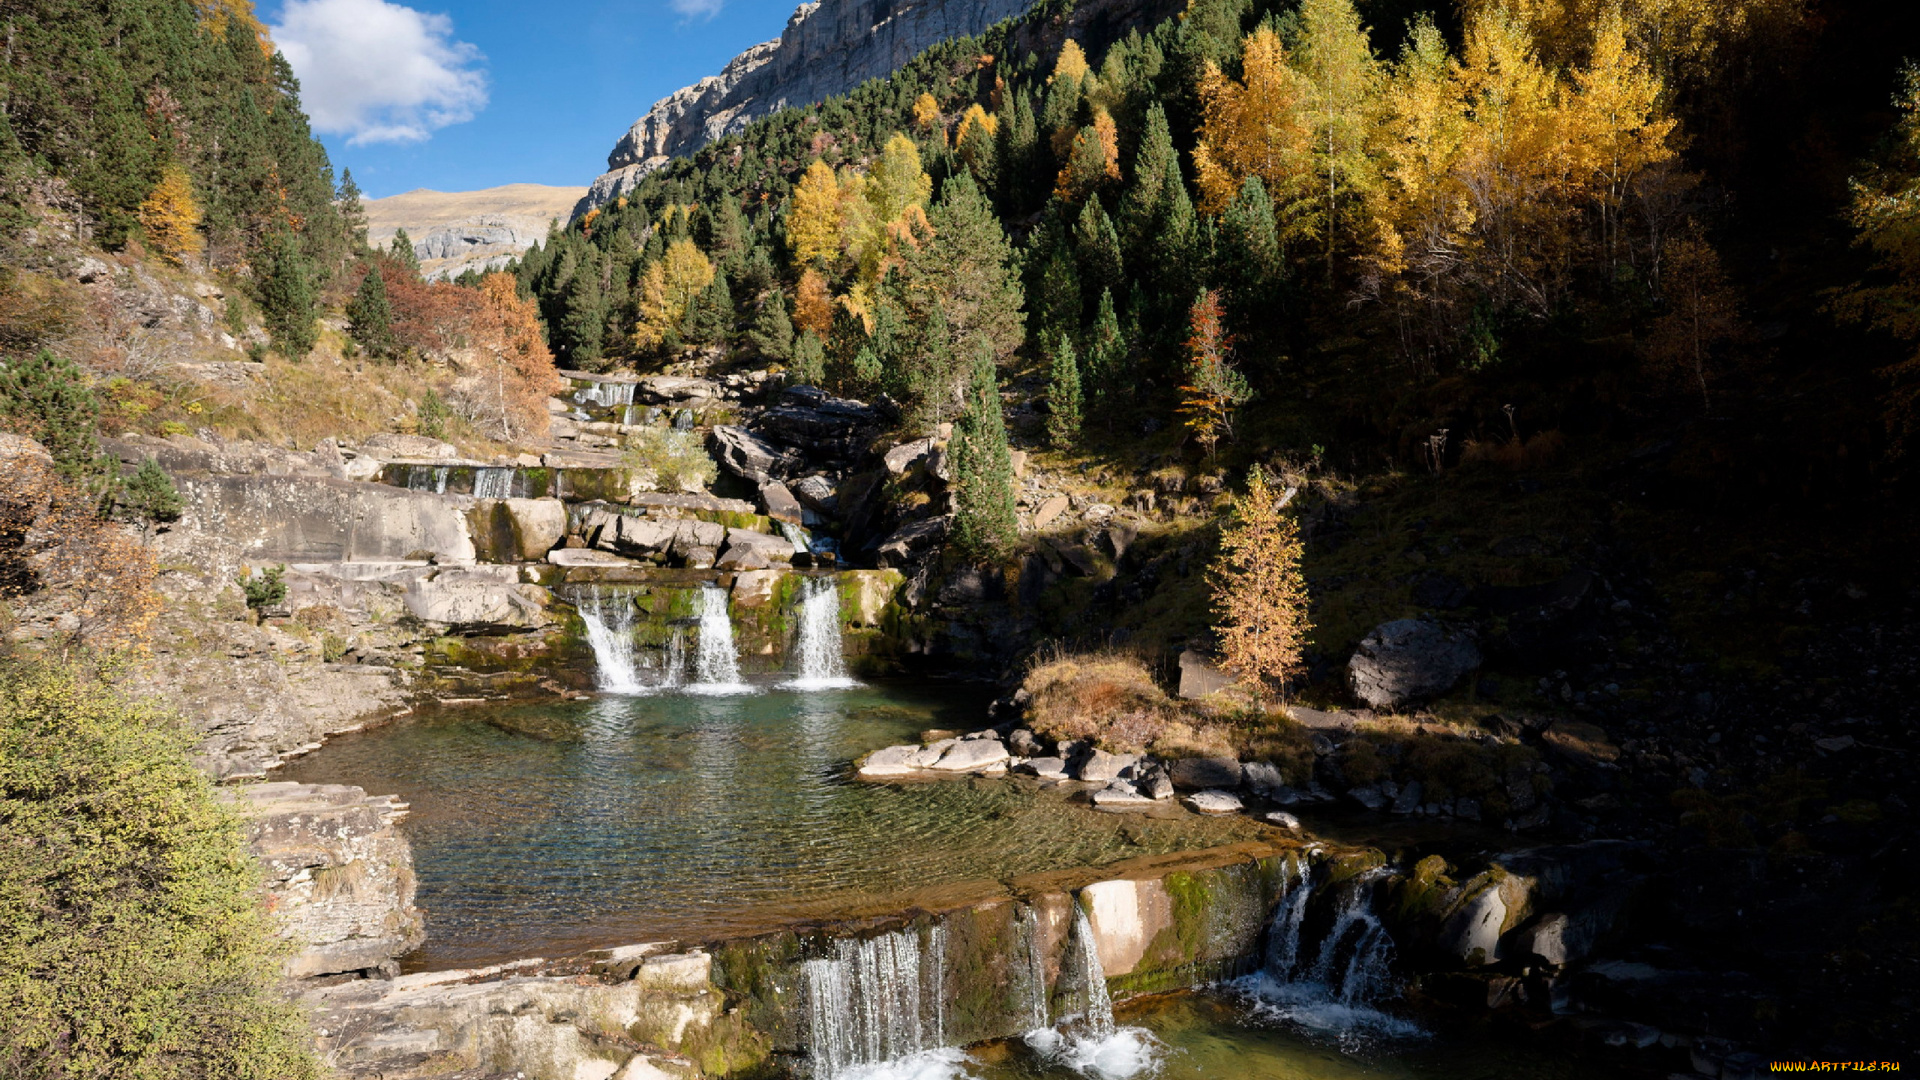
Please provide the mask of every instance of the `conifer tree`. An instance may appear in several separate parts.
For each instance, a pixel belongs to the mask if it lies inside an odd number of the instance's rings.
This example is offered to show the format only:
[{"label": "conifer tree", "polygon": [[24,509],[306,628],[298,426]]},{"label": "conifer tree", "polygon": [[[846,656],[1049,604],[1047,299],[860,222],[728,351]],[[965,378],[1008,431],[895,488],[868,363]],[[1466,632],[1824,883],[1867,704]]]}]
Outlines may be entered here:
[{"label": "conifer tree", "polygon": [[1246,495],[1233,498],[1231,514],[1221,533],[1219,555],[1207,573],[1225,667],[1243,680],[1261,698],[1276,684],[1284,696],[1289,681],[1303,672],[1302,655],[1310,629],[1306,583],[1301,568],[1303,549],[1295,519],[1277,508],[1277,498],[1257,465],[1250,472]]},{"label": "conifer tree", "polygon": [[1006,551],[1016,539],[1018,527],[1012,469],[993,356],[987,347],[976,348],[966,403],[957,423],[953,443],[954,471],[954,520],[951,538],[958,551],[975,558],[990,558]]},{"label": "conifer tree", "polygon": [[787,385],[822,386],[826,380],[824,346],[819,336],[809,328],[801,332],[794,342],[792,363],[787,368]]},{"label": "conifer tree", "polygon": [[187,171],[178,164],[169,162],[162,170],[160,179],[140,208],[140,219],[150,246],[177,265],[183,265],[199,256],[205,246],[199,231],[201,216]]},{"label": "conifer tree", "polygon": [[716,272],[706,288],[700,292],[689,307],[681,336],[688,342],[709,345],[726,343],[732,332],[734,317],[734,306],[725,273]]},{"label": "conifer tree", "polygon": [[119,504],[123,512],[138,520],[153,522],[169,522],[179,519],[185,504],[170,479],[154,458],[149,456],[142,462],[133,477],[122,482],[119,499]]},{"label": "conifer tree", "polygon": [[602,367],[607,310],[601,280],[600,259],[589,257],[582,259],[564,293],[564,314],[558,325],[557,342],[568,361],[579,370],[598,371]]},{"label": "conifer tree", "polygon": [[337,204],[343,226],[347,231],[353,248],[356,252],[366,249],[368,224],[365,213],[361,190],[352,177],[350,168],[343,171],[337,195]]},{"label": "conifer tree", "polygon": [[96,435],[100,406],[80,366],[43,348],[30,356],[0,361],[0,416],[9,421],[5,426],[35,439],[47,448],[59,473],[71,479],[80,479],[95,472],[101,454]]},{"label": "conifer tree", "polygon": [[267,239],[263,272],[257,281],[263,318],[276,347],[290,359],[303,359],[316,343],[316,298],[311,269],[298,242],[290,233],[278,231]]},{"label": "conifer tree", "polygon": [[392,329],[392,309],[379,264],[375,262],[369,264],[355,293],[346,308],[349,335],[368,355],[376,359],[385,359],[395,354],[395,341]]},{"label": "conifer tree", "polygon": [[758,354],[767,359],[785,362],[793,355],[794,333],[784,294],[777,289],[768,293],[763,300],[749,332],[749,340]]},{"label": "conifer tree", "polygon": [[1068,335],[1060,334],[1055,338],[1050,354],[1050,372],[1047,429],[1050,443],[1055,450],[1070,450],[1078,442],[1082,421],[1082,391],[1078,362],[1072,340]]},{"label": "conifer tree", "polygon": [[1014,93],[1008,116],[1000,123],[996,140],[996,162],[1001,207],[1009,214],[1026,214],[1038,201],[1037,175],[1041,167],[1038,150],[1038,131],[1029,96],[1022,88]]},{"label": "conifer tree", "polygon": [[1259,176],[1248,176],[1228,207],[1219,226],[1219,264],[1229,295],[1231,320],[1243,336],[1273,324],[1283,268],[1273,205]]},{"label": "conifer tree", "polygon": [[1166,192],[1168,175],[1178,176],[1179,166],[1165,111],[1160,102],[1156,101],[1147,110],[1145,124],[1134,159],[1131,179],[1120,208],[1120,232],[1129,250],[1137,256],[1145,253],[1160,224],[1162,200]]},{"label": "conifer tree", "polygon": [[905,253],[914,316],[925,319],[928,305],[938,305],[950,329],[955,356],[969,356],[983,345],[996,362],[1014,352],[1024,341],[1023,295],[1011,245],[996,215],[968,173],[960,172],[947,180],[929,217],[934,236],[923,248]]},{"label": "conifer tree", "polygon": [[1056,239],[1049,247],[1044,257],[1038,287],[1038,308],[1035,332],[1036,341],[1043,346],[1054,338],[1077,334],[1080,324],[1083,299],[1075,263],[1064,240]]},{"label": "conifer tree", "polygon": [[1127,397],[1131,379],[1125,370],[1128,345],[1118,318],[1111,290],[1103,290],[1093,324],[1088,336],[1085,386],[1089,390],[1085,396],[1096,413],[1107,413],[1107,419],[1111,420],[1110,408]]},{"label": "conifer tree", "polygon": [[388,255],[394,262],[415,277],[420,276],[421,270],[415,249],[404,227],[397,229],[390,243]]},{"label": "conifer tree", "polygon": [[1099,198],[1092,198],[1083,206],[1074,227],[1074,240],[1078,258],[1081,284],[1088,293],[1121,287],[1125,279],[1122,255],[1118,235]]},{"label": "conifer tree", "polygon": [[1188,356],[1179,409],[1191,434],[1211,459],[1220,439],[1231,437],[1234,410],[1253,397],[1244,377],[1231,361],[1232,339],[1226,332],[1218,290],[1202,290],[1193,304],[1190,317],[1191,333],[1187,345]]}]

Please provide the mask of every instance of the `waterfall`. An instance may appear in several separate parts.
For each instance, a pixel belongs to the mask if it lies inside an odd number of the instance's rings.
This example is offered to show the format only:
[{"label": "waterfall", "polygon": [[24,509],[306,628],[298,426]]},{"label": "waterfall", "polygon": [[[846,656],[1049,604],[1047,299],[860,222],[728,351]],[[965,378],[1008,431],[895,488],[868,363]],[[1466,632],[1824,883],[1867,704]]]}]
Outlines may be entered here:
[{"label": "waterfall", "polygon": [[808,999],[808,1046],[815,1079],[829,1080],[862,1065],[891,1061],[939,1048],[944,1040],[944,935],[936,926],[923,955],[918,934],[911,931],[894,931],[864,940],[836,940],[833,957],[806,961],[802,971]]},{"label": "waterfall", "polygon": [[1249,998],[1258,1013],[1336,1037],[1344,1043],[1363,1041],[1372,1036],[1404,1037],[1422,1033],[1415,1024],[1379,1010],[1377,1003],[1394,995],[1392,940],[1375,907],[1376,884],[1387,872],[1374,869],[1340,885],[1331,922],[1316,943],[1308,940],[1308,908],[1315,888],[1308,869],[1302,865],[1277,906],[1269,930],[1265,969],[1232,983],[1235,990]]},{"label": "waterfall", "polygon": [[445,466],[408,465],[406,476],[406,488],[411,491],[430,492],[437,494],[445,494],[450,468]]},{"label": "waterfall", "polygon": [[1076,905],[1072,944],[1080,977],[1085,983],[1086,1009],[1078,1024],[1059,1028],[1039,1027],[1025,1034],[1023,1041],[1044,1061],[1099,1080],[1120,1080],[1157,1074],[1167,1050],[1146,1028],[1117,1026],[1102,964],[1098,956],[1097,941],[1085,910]]},{"label": "waterfall", "polygon": [[1030,906],[1022,904],[1019,909],[1019,931],[1026,944],[1026,992],[1029,1030],[1038,1031],[1049,1027],[1048,989],[1046,981],[1044,956],[1037,912]]},{"label": "waterfall", "polygon": [[478,468],[475,474],[473,489],[473,495],[478,498],[503,499],[511,496],[515,470],[508,468]]},{"label": "waterfall", "polygon": [[847,675],[843,652],[839,591],[833,577],[810,577],[803,580],[796,639],[793,650],[797,671],[797,676],[784,685],[793,689],[816,690],[853,687],[859,685]]},{"label": "waterfall", "polygon": [[1086,984],[1086,1009],[1084,1020],[1092,1035],[1098,1038],[1106,1038],[1114,1034],[1115,1026],[1111,997],[1106,982],[1103,965],[1098,954],[1097,941],[1085,910],[1076,905],[1076,920],[1073,935],[1081,964],[1082,975]]},{"label": "waterfall", "polygon": [[585,626],[588,642],[595,657],[598,683],[601,690],[612,693],[631,694],[645,693],[649,689],[641,680],[635,656],[632,632],[635,612],[632,597],[624,594],[604,595],[597,584],[588,586],[584,595],[576,597],[575,604]]},{"label": "waterfall", "polygon": [[783,535],[793,545],[795,554],[807,553],[811,551],[807,531],[799,526],[787,521],[778,521],[777,523]]},{"label": "waterfall", "polygon": [[573,396],[576,403],[585,404],[590,402],[605,407],[622,406],[632,404],[636,387],[635,383],[620,383],[594,382],[583,388],[577,389]]},{"label": "waterfall", "polygon": [[450,467],[440,466],[433,469],[432,491],[438,495],[445,495],[448,481],[451,471]]},{"label": "waterfall", "polygon": [[751,687],[742,682],[738,666],[726,591],[713,584],[705,584],[702,589],[695,668],[696,683],[686,688],[692,692],[710,694],[731,694],[751,691]]}]

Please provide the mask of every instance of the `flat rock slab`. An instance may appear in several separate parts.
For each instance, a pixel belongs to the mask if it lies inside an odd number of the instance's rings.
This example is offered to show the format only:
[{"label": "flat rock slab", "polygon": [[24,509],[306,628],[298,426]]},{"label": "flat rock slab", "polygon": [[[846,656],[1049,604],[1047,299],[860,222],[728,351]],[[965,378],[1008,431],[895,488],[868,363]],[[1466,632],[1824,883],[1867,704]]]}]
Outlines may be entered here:
[{"label": "flat rock slab", "polygon": [[1055,756],[1046,756],[1029,759],[1015,767],[1014,771],[1022,774],[1035,776],[1045,779],[1066,779],[1069,775],[1065,759]]},{"label": "flat rock slab", "polygon": [[1358,719],[1353,713],[1324,711],[1297,705],[1285,706],[1285,712],[1297,723],[1310,730],[1347,732],[1353,730]]},{"label": "flat rock slab", "polygon": [[1183,650],[1178,657],[1180,676],[1177,693],[1179,697],[1190,700],[1199,699],[1231,687],[1235,681],[1231,675],[1221,670],[1206,657],[1192,650]]},{"label": "flat rock slab", "polygon": [[1091,797],[1092,805],[1102,809],[1146,809],[1157,805],[1157,801],[1150,796],[1139,792],[1130,782],[1115,779],[1105,788],[1094,793]]},{"label": "flat rock slab", "polygon": [[1231,792],[1216,790],[1196,792],[1185,799],[1186,804],[1196,811],[1205,814],[1226,814],[1239,812],[1244,808],[1241,800]]},{"label": "flat rock slab", "polygon": [[974,772],[992,769],[1005,770],[1010,759],[1006,747],[996,739],[968,739],[957,740],[932,766],[934,770],[952,772]]},{"label": "flat rock slab", "polygon": [[1044,528],[1060,517],[1069,508],[1069,500],[1063,496],[1054,496],[1043,501],[1034,513],[1033,524],[1035,528]]},{"label": "flat rock slab", "polygon": [[1234,789],[1241,786],[1243,779],[1243,770],[1239,762],[1231,758],[1189,758],[1173,762],[1170,768],[1170,776],[1174,787],[1183,790]]},{"label": "flat rock slab", "polygon": [[1080,763],[1076,771],[1077,779],[1086,782],[1106,782],[1116,779],[1122,772],[1138,763],[1139,755],[1114,755],[1096,748],[1091,750],[1085,760]]}]

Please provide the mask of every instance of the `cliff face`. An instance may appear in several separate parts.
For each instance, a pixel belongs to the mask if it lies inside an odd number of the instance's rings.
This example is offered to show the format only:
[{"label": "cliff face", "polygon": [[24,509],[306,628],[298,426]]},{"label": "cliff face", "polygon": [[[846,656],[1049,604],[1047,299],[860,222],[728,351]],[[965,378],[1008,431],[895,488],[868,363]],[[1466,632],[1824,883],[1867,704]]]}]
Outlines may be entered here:
[{"label": "cliff face", "polygon": [[609,171],[598,178],[576,208],[576,216],[630,191],[642,177],[664,165],[671,157],[689,154],[713,140],[743,129],[754,120],[786,107],[807,105],[850,90],[866,80],[891,74],[927,47],[947,39],[975,34],[1028,8],[1033,0],[823,0],[798,6],[779,39],[753,46],[733,59],[718,73],[662,99],[633,125],[608,157]]}]

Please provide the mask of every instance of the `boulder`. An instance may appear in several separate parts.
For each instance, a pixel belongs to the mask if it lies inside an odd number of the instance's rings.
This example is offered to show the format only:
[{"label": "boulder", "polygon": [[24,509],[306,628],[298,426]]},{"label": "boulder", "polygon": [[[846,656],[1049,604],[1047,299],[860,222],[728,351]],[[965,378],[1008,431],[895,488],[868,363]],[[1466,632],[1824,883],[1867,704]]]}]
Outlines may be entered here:
[{"label": "boulder", "polygon": [[794,553],[793,544],[784,538],[744,529],[726,529],[725,544],[715,565],[721,569],[765,569],[777,563],[781,564],[790,563]]},{"label": "boulder", "polygon": [[784,484],[776,481],[761,484],[759,492],[762,511],[771,519],[797,525],[802,524],[802,507],[788,487]]},{"label": "boulder", "polygon": [[762,608],[772,602],[779,583],[786,571],[778,569],[740,571],[735,575],[731,591],[731,602],[738,608]]},{"label": "boulder", "polygon": [[427,436],[393,433],[379,433],[366,438],[359,448],[363,454],[390,459],[419,460],[454,459],[459,456],[457,448],[450,444]]},{"label": "boulder", "polygon": [[1396,709],[1446,693],[1481,664],[1482,655],[1470,631],[1452,630],[1423,619],[1400,619],[1381,624],[1364,639],[1349,662],[1349,686],[1355,697],[1375,708]]},{"label": "boulder", "polygon": [[1065,760],[1057,756],[1032,757],[1015,767],[1013,771],[1046,779],[1066,779],[1069,774]]},{"label": "boulder", "polygon": [[897,745],[874,751],[861,762],[856,775],[863,777],[877,777],[907,775],[920,770],[916,760],[922,749],[919,745]]},{"label": "boulder", "polygon": [[1177,694],[1184,699],[1198,699],[1231,687],[1235,681],[1232,676],[1222,671],[1203,655],[1189,649],[1181,652],[1178,658],[1180,678]]},{"label": "boulder", "polygon": [[1295,704],[1284,707],[1286,714],[1297,723],[1310,730],[1323,731],[1353,731],[1358,718],[1351,713],[1322,711]]},{"label": "boulder", "polygon": [[1270,762],[1256,761],[1244,763],[1241,768],[1243,782],[1248,789],[1262,794],[1286,787],[1284,776],[1281,770]]},{"label": "boulder", "polygon": [[654,375],[639,380],[635,387],[634,398],[636,402],[653,405],[668,405],[697,408],[722,400],[722,389],[718,383],[704,379],[663,375]]},{"label": "boulder", "polygon": [[917,520],[902,525],[879,544],[876,557],[881,567],[896,567],[914,561],[934,545],[944,539],[949,529],[950,519],[945,516]]},{"label": "boulder", "polygon": [[1016,756],[1029,758],[1039,756],[1043,751],[1043,746],[1030,730],[1025,728],[1016,728],[1008,735],[1007,741],[1010,752]]},{"label": "boulder", "polygon": [[415,882],[410,845],[397,826],[407,807],[393,796],[370,796],[359,787],[273,782],[230,789],[248,821],[249,844],[265,872],[270,907],[288,937],[300,945],[288,960],[287,975],[296,978],[369,970],[392,970],[395,959],[417,947],[425,938],[422,915],[414,906]]},{"label": "boulder", "polygon": [[1240,812],[1243,808],[1241,800],[1230,792],[1215,790],[1207,790],[1188,795],[1184,800],[1189,807],[1202,814],[1224,814]]},{"label": "boulder", "polygon": [[1225,789],[1236,789],[1242,785],[1243,771],[1239,762],[1231,758],[1188,758],[1173,762],[1170,769],[1172,783],[1180,790]]},{"label": "boulder", "polygon": [[1293,814],[1283,811],[1271,811],[1264,815],[1264,820],[1280,828],[1298,831],[1302,826],[1300,820]]},{"label": "boulder", "polygon": [[914,464],[924,459],[933,450],[934,440],[928,438],[901,443],[886,451],[882,458],[884,466],[891,475],[901,475],[910,470]]},{"label": "boulder", "polygon": [[511,520],[516,553],[522,561],[536,561],[561,542],[567,532],[567,513],[565,503],[557,498],[528,499],[510,498],[502,501]]},{"label": "boulder", "polygon": [[839,501],[834,483],[825,476],[816,474],[800,478],[789,485],[792,496],[803,506],[825,517],[832,517],[837,513]]},{"label": "boulder", "polygon": [[1005,771],[1009,757],[1006,746],[994,738],[975,739],[967,738],[956,742],[932,765],[932,769],[951,772],[980,772],[992,770]]},{"label": "boulder", "polygon": [[1076,778],[1084,782],[1105,782],[1117,778],[1121,772],[1134,766],[1140,760],[1138,755],[1117,755],[1093,748],[1079,764],[1076,770]]},{"label": "boulder", "polygon": [[1045,499],[1035,511],[1032,520],[1034,529],[1044,528],[1050,524],[1068,509],[1069,501],[1065,496],[1056,495]]},{"label": "boulder", "polygon": [[491,567],[452,567],[412,579],[405,588],[404,601],[409,614],[423,622],[443,624],[460,632],[474,632],[537,628],[551,622],[545,607],[552,595],[540,587],[520,584],[518,570],[511,566]]},{"label": "boulder", "polygon": [[741,427],[721,424],[713,428],[709,441],[709,449],[722,467],[742,478],[758,484],[786,478],[799,470],[805,459],[799,451],[773,443]]},{"label": "boulder", "polygon": [[547,552],[545,559],[549,564],[561,567],[620,567],[637,565],[633,560],[621,557],[608,552],[589,548],[560,548]]},{"label": "boulder", "polygon": [[1172,798],[1175,793],[1175,787],[1165,768],[1155,767],[1137,781],[1136,787],[1144,794],[1156,800],[1164,800]]},{"label": "boulder", "polygon": [[1115,778],[1105,787],[1091,796],[1091,801],[1095,807],[1103,809],[1142,809],[1156,805],[1156,799],[1139,791],[1131,782]]}]

